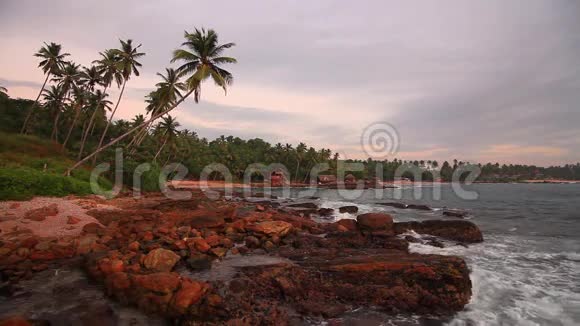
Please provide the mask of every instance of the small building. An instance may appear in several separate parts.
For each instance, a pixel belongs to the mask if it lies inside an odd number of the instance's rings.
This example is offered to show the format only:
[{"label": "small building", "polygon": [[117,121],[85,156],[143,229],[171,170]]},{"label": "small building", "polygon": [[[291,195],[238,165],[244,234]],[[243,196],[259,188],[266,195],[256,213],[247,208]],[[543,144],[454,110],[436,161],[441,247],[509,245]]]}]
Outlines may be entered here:
[{"label": "small building", "polygon": [[335,175],[320,175],[317,177],[317,181],[319,184],[323,184],[336,183],[337,179]]}]

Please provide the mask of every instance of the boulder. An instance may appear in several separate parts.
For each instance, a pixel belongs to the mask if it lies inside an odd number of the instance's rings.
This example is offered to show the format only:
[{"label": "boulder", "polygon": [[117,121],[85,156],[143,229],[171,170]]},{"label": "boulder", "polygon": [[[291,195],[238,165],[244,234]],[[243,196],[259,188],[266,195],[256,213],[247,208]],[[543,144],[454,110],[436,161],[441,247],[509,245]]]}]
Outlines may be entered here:
[{"label": "boulder", "polygon": [[401,234],[411,230],[421,234],[427,234],[451,240],[469,243],[483,242],[483,237],[481,231],[475,224],[469,221],[461,220],[428,220],[420,222],[416,221],[395,223],[394,228],[396,234]]},{"label": "boulder", "polygon": [[52,216],[56,216],[59,213],[58,206],[56,203],[47,206],[35,209],[29,211],[25,214],[24,219],[27,219],[35,221],[42,221],[46,219],[46,217]]},{"label": "boulder", "polygon": [[175,273],[165,272],[160,272],[156,273],[143,275],[133,275],[133,282],[137,287],[156,292],[164,294],[170,293],[176,290],[180,284],[180,279],[179,274]]},{"label": "boulder", "polygon": [[159,272],[168,272],[172,270],[176,263],[180,260],[180,256],[174,253],[173,251],[161,248],[153,250],[146,255],[144,259],[144,266],[148,269]]},{"label": "boulder", "polygon": [[253,232],[263,234],[269,236],[277,236],[282,237],[289,233],[292,229],[292,224],[282,221],[265,221],[249,226],[248,225],[248,229],[252,230]]},{"label": "boulder", "polygon": [[342,213],[347,213],[354,214],[358,212],[358,207],[353,205],[348,205],[350,206],[343,206],[339,208],[339,212]]},{"label": "boulder", "polygon": [[363,230],[380,231],[385,231],[389,233],[393,233],[393,219],[391,215],[384,213],[368,213],[357,216],[357,220],[359,228]]},{"label": "boulder", "polygon": [[334,223],[337,224],[335,225],[341,226],[347,230],[349,231],[353,231],[357,230],[357,221],[353,219],[342,219]]},{"label": "boulder", "polygon": [[199,302],[204,294],[208,287],[206,283],[204,283],[188,280],[182,280],[180,288],[175,294],[171,303],[171,307],[178,313],[182,314],[185,313],[190,306]]}]

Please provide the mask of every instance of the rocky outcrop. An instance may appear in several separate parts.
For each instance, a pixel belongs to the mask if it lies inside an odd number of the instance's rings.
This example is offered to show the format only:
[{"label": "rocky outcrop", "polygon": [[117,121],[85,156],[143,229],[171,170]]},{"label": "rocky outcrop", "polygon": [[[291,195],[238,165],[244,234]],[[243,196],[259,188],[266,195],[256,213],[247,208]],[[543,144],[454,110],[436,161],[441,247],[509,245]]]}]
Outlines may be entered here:
[{"label": "rocky outcrop", "polygon": [[440,237],[446,239],[469,243],[483,242],[483,237],[479,228],[473,223],[469,221],[457,220],[428,220],[426,221],[399,222],[394,224],[394,229],[396,234],[401,234],[411,230],[421,234],[426,234]]},{"label": "rocky outcrop", "polygon": [[356,214],[358,211],[358,207],[353,205],[349,205],[347,206],[343,206],[339,208],[339,212],[341,213],[345,213]]},{"label": "rocky outcrop", "polygon": [[383,231],[389,234],[393,234],[393,219],[391,215],[383,213],[365,213],[357,216],[357,220],[358,226],[361,230],[378,231]]},{"label": "rocky outcrop", "polygon": [[24,219],[27,219],[35,221],[42,221],[51,216],[56,216],[59,212],[58,207],[57,203],[35,209],[29,211],[25,214]]}]

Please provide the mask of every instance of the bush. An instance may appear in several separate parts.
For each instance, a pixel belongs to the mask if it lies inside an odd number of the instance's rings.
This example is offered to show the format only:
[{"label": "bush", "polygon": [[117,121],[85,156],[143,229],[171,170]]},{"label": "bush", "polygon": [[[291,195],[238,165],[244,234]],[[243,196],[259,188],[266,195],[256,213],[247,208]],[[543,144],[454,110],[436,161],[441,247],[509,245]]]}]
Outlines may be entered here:
[{"label": "bush", "polygon": [[18,167],[14,168],[8,167],[2,167],[0,170],[0,200],[24,200],[29,199],[35,196],[54,196],[58,197],[65,196],[70,194],[85,195],[92,193],[89,182],[72,177],[66,177],[59,174],[48,173],[25,167]]}]

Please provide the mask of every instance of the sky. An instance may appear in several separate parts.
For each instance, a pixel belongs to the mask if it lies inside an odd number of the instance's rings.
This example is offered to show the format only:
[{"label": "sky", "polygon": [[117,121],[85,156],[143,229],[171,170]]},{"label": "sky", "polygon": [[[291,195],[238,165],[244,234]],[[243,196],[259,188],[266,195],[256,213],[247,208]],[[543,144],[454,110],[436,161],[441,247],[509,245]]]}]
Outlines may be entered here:
[{"label": "sky", "polygon": [[[173,112],[182,126],[210,139],[223,135],[232,135],[247,139],[259,137],[268,141],[328,148],[346,158],[398,158],[412,160],[424,159],[533,164],[543,166],[580,162],[580,2],[571,0],[403,1],[237,1],[228,3],[211,1],[94,1],[56,0],[52,1],[2,0],[0,4],[0,82],[12,97],[35,98],[44,79],[34,54],[44,42],[59,42],[75,62],[88,66],[104,49],[119,47],[119,39],[134,39],[146,54],[140,76],[130,79],[117,116],[126,120],[145,112],[143,99],[159,80],[156,73],[177,65],[170,63],[171,52],[183,43],[183,32],[202,27],[216,29],[221,43],[236,42],[228,55],[238,58],[238,64],[226,67],[236,78],[227,95],[210,81],[203,85],[201,103],[187,101]],[[378,147],[368,151],[369,145],[375,139],[365,138],[365,131],[386,122],[391,128],[377,131]],[[389,132],[386,145],[380,148],[380,133]]]}]

